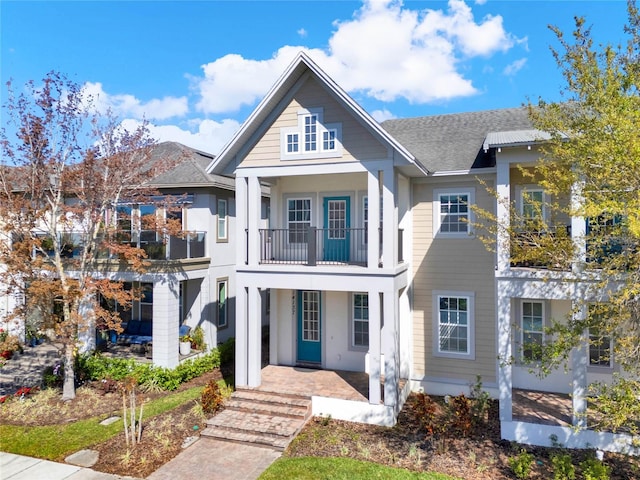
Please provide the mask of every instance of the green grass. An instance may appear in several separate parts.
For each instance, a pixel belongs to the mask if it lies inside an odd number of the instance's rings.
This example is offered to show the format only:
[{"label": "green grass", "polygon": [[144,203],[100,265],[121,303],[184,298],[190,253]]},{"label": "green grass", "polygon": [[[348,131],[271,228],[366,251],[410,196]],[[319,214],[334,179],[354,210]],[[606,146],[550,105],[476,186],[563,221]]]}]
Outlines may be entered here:
[{"label": "green grass", "polygon": [[370,462],[361,461],[347,458],[296,457],[298,458],[279,458],[260,476],[258,480],[285,480],[289,479],[304,480],[360,480],[378,479],[393,480],[454,480],[454,477],[436,473],[418,473],[403,469],[389,467]]},{"label": "green grass", "polygon": [[[31,427],[8,425],[0,425],[0,450],[11,453],[57,461],[61,460],[69,454],[107,440],[123,430],[123,422],[119,421],[107,426],[99,425],[105,417],[98,417],[67,424]],[[180,392],[169,394],[145,404],[143,412],[143,421],[170,410],[192,400],[199,398],[203,387],[194,387]]]}]

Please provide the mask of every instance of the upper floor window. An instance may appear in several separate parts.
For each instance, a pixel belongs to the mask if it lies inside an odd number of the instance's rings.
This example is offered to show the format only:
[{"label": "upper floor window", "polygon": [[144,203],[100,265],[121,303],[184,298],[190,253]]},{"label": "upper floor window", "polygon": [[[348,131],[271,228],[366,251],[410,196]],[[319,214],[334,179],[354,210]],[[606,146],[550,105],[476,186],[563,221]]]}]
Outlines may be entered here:
[{"label": "upper floor window", "polygon": [[288,134],[286,137],[287,153],[291,154],[292,153],[297,153],[299,150],[299,134],[295,133],[293,134]]},{"label": "upper floor window", "polygon": [[520,220],[523,224],[522,226],[528,230],[543,230],[545,227],[544,223],[547,216],[545,203],[547,199],[543,189],[536,186],[517,186],[517,200],[519,207]]},{"label": "upper floor window", "polygon": [[589,331],[589,366],[608,367],[612,367],[612,360],[611,356],[612,352],[611,343],[611,338],[607,336],[600,334],[598,330],[592,327]]},{"label": "upper floor window", "polygon": [[318,120],[317,115],[314,114],[310,115],[306,115],[304,118],[304,139],[305,137],[304,150],[306,152],[313,152],[317,150],[317,122]]},{"label": "upper floor window", "polygon": [[228,238],[228,204],[226,199],[218,199],[217,204],[217,241],[226,241]]},{"label": "upper floor window", "polygon": [[281,128],[281,156],[283,160],[307,158],[312,157],[316,158],[333,157],[342,155],[342,130],[341,123],[325,124],[323,117],[323,108],[312,108],[310,109],[301,109],[298,113],[297,126]]},{"label": "upper floor window", "polygon": [[467,237],[471,232],[471,211],[470,206],[474,200],[474,192],[471,190],[441,190],[434,191],[434,236],[441,235],[451,237]]},{"label": "upper floor window", "polygon": [[308,240],[308,230],[311,225],[311,199],[307,198],[293,198],[288,200],[287,205],[287,223],[289,243],[306,243]]}]

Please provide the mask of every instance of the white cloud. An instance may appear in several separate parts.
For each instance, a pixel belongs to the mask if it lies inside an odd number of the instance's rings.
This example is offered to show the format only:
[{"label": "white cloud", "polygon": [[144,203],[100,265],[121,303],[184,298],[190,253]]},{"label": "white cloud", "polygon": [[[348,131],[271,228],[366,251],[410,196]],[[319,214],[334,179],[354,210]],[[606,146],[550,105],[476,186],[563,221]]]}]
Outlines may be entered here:
[{"label": "white cloud", "polygon": [[383,110],[375,110],[371,112],[371,116],[378,122],[380,123],[386,120],[392,119],[396,118],[396,116],[386,109],[381,109]]},{"label": "white cloud", "polygon": [[512,76],[514,75],[524,67],[527,61],[527,59],[526,58],[522,58],[515,61],[508,65],[504,68],[503,73],[508,76]]},{"label": "white cloud", "polygon": [[83,92],[92,99],[93,105],[98,111],[104,113],[110,109],[114,114],[124,117],[132,117],[136,119],[163,120],[174,117],[178,117],[186,115],[189,111],[187,96],[179,97],[173,97],[167,96],[160,99],[153,99],[145,103],[131,94],[119,94],[111,95],[104,90],[101,83],[96,83],[88,82],[83,85]]},{"label": "white cloud", "polygon": [[304,50],[347,91],[357,91],[382,101],[393,101],[401,97],[413,103],[424,103],[476,94],[477,90],[463,72],[464,61],[477,56],[488,57],[498,52],[505,52],[521,41],[504,30],[502,17],[488,15],[479,21],[475,20],[470,7],[462,0],[449,0],[447,9],[419,11],[404,7],[399,0],[367,0],[351,19],[334,22],[335,30],[330,38],[328,51],[295,46],[283,46],[269,59],[261,60],[246,59],[236,54],[227,55],[202,66],[204,76],[195,79],[195,87],[200,96],[196,108],[205,113],[235,112],[243,105],[252,105],[265,94],[299,51]]},{"label": "white cloud", "polygon": [[[195,131],[187,130],[175,125],[160,125],[148,124],[148,128],[151,136],[160,142],[165,141],[174,141],[205,152],[217,155],[222,148],[232,137],[235,132],[239,129],[240,125],[236,120],[228,119],[218,122],[208,119],[202,120],[194,120],[189,123],[195,126]],[[122,121],[121,125],[128,130],[134,130],[142,123],[138,120],[134,119],[127,119]]]},{"label": "white cloud", "polygon": [[297,30],[297,34],[302,38],[307,37],[308,33],[305,28],[301,28]]}]

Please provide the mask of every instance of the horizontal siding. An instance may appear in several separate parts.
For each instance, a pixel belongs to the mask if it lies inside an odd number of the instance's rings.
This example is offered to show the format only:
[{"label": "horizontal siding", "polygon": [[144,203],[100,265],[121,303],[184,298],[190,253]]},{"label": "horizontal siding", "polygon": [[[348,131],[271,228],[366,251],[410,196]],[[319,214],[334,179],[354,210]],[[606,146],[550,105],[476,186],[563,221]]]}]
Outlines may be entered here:
[{"label": "horizontal siding", "polygon": [[[413,322],[414,336],[413,340],[414,368],[416,374],[432,377],[453,378],[474,382],[477,374],[481,376],[484,382],[496,381],[495,302],[494,257],[477,238],[447,239],[433,238],[433,188],[442,188],[448,184],[451,188],[474,187],[476,203],[483,208],[490,209],[494,202],[483,186],[462,176],[459,183],[442,183],[434,184],[428,183],[414,184],[412,188],[414,214],[413,295],[414,313]],[[435,356],[433,350],[434,331],[433,326],[433,290],[469,291],[474,292],[475,302],[474,318],[475,360],[455,359]]]},{"label": "horizontal siding", "polygon": [[[300,89],[274,122],[242,161],[242,166],[276,166],[280,164],[293,165],[298,165],[333,162],[334,163],[387,158],[387,149],[377,140],[348,112],[329,95],[324,88],[313,79],[309,79]],[[335,158],[309,159],[280,161],[280,128],[296,127],[298,122],[297,113],[302,108],[318,108],[323,107],[324,123],[342,123],[343,152],[341,157]]]}]

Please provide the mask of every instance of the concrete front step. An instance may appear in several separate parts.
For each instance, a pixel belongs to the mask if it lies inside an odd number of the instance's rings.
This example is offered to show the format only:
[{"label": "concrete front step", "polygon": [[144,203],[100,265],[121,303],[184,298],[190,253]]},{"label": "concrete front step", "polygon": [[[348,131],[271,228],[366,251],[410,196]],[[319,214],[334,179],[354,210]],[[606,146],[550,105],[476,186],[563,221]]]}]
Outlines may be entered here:
[{"label": "concrete front step", "polygon": [[224,440],[266,446],[282,451],[293,439],[302,428],[311,414],[311,398],[295,395],[289,395],[250,389],[242,389],[235,392],[225,405],[225,409],[207,422],[208,426],[201,434]]}]

